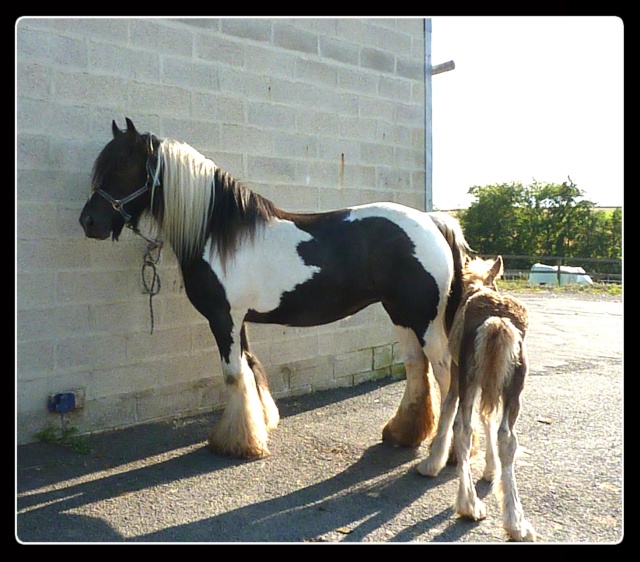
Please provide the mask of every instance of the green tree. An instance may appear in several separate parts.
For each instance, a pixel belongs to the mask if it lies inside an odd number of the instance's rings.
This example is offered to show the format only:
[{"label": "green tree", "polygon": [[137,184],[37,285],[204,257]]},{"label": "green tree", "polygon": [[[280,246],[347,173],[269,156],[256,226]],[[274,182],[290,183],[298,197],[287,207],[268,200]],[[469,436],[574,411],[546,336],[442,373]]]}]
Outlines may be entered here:
[{"label": "green tree", "polygon": [[461,212],[459,218],[465,230],[465,235],[471,246],[477,251],[489,254],[501,253],[508,254],[520,253],[522,233],[525,227],[519,210],[523,208],[526,198],[526,191],[523,185],[519,183],[509,183],[484,186],[474,186],[469,189],[469,193],[475,197],[476,201],[466,210]]},{"label": "green tree", "polygon": [[538,245],[536,253],[559,256],[568,256],[579,255],[574,252],[574,247],[582,234],[588,231],[588,224],[593,221],[593,203],[583,199],[584,194],[568,177],[568,182],[557,184],[534,182],[530,189],[533,211],[530,215],[534,237]]},{"label": "green tree", "polygon": [[584,198],[584,194],[569,177],[565,182],[558,184],[534,181],[529,185],[515,182],[471,187],[468,192],[476,198],[468,209],[460,213],[459,218],[471,247],[481,254],[532,255],[548,255],[573,257],[620,258],[622,245],[622,213],[620,208],[608,213],[596,210],[594,204]]}]

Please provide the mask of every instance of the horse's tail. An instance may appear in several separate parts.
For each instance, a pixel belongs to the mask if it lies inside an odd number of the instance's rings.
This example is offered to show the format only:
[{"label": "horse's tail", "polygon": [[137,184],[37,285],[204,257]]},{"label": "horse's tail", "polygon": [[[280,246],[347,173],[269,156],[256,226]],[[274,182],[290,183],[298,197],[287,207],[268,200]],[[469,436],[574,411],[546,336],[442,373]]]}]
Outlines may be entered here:
[{"label": "horse's tail", "polygon": [[481,410],[486,414],[493,412],[497,407],[504,388],[509,384],[515,368],[519,362],[522,337],[519,331],[508,318],[492,316],[483,322],[477,330],[474,349],[474,357],[477,376],[482,389]]},{"label": "horse's tail", "polygon": [[454,217],[445,213],[429,213],[431,218],[444,237],[451,249],[454,263],[454,275],[450,291],[447,302],[445,314],[445,325],[447,333],[450,331],[455,314],[461,302],[463,291],[462,272],[468,253],[472,251],[465,238],[459,223]]}]

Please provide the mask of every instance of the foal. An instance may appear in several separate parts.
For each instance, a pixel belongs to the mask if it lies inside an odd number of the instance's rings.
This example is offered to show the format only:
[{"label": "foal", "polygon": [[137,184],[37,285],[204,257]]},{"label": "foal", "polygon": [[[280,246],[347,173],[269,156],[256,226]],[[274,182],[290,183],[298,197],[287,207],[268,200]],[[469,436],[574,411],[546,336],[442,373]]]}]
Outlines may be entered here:
[{"label": "foal", "polygon": [[[520,410],[520,397],[528,369],[525,337],[528,326],[528,311],[519,300],[498,293],[495,281],[503,272],[503,263],[500,255],[495,261],[478,259],[467,261],[463,274],[463,296],[449,335],[449,346],[452,357],[450,389],[444,402],[437,435],[433,443],[429,457],[417,466],[418,473],[436,477],[446,462],[452,435],[452,424],[454,417],[453,430],[454,450],[458,461],[457,470],[460,482],[454,510],[461,516],[477,520],[486,518],[486,507],[478,497],[473,484],[469,461],[472,435],[472,419],[475,401],[479,390],[481,395],[480,408],[486,434],[486,464],[482,479],[494,482],[494,488],[502,504],[503,526],[513,541],[536,541],[536,534],[531,524],[525,520],[515,481],[514,459],[518,444],[514,427]],[[502,418],[496,439],[494,416],[502,403]],[[495,462],[498,456],[501,467]]]}]

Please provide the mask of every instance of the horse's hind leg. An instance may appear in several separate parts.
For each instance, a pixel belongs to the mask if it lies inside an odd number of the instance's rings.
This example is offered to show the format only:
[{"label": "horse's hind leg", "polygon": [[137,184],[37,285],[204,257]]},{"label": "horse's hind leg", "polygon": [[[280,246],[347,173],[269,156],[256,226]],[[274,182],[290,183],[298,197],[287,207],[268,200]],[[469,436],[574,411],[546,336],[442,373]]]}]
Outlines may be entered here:
[{"label": "horse's hind leg", "polygon": [[402,348],[406,375],[406,386],[401,402],[396,413],[387,423],[383,429],[382,440],[403,446],[416,447],[432,434],[435,429],[437,416],[439,408],[432,377],[429,371],[429,362],[413,330],[396,326],[396,332]]},{"label": "horse's hind leg", "polygon": [[[505,391],[503,417],[498,432],[498,448],[501,465],[501,476],[498,482],[496,491],[502,505],[503,521],[504,529],[513,541],[535,541],[537,537],[534,529],[530,523],[525,519],[516,484],[514,468],[514,460],[518,445],[517,437],[514,427],[519,413],[520,405],[519,397],[523,386],[526,373],[526,357],[522,364],[516,367],[512,382]],[[521,360],[525,353],[521,352]]]}]

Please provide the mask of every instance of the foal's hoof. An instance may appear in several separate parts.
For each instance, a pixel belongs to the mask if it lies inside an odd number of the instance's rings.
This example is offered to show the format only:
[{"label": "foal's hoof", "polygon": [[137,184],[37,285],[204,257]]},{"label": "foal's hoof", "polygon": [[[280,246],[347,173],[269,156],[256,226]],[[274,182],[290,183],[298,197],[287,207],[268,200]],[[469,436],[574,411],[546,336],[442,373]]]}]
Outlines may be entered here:
[{"label": "foal's hoof", "polygon": [[505,529],[511,540],[517,542],[537,542],[537,535],[532,525],[526,520],[522,520],[521,524],[519,528]]},{"label": "foal's hoof", "polygon": [[456,513],[461,517],[475,521],[478,521],[486,518],[487,514],[486,506],[481,500],[477,499],[474,502],[467,499],[461,499],[459,498],[456,503],[455,508]]},{"label": "foal's hoof", "polygon": [[420,474],[424,476],[433,477],[437,477],[443,467],[438,463],[434,461],[430,456],[428,458],[419,463],[416,467],[416,471]]}]

